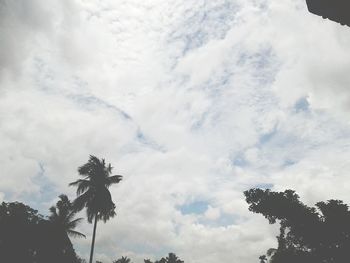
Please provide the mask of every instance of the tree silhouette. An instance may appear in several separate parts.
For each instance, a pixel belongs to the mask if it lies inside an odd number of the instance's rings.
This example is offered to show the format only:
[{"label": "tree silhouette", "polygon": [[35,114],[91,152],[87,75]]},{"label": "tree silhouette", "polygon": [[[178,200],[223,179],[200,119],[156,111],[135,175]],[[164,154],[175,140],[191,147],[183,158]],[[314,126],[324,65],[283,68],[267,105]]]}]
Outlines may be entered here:
[{"label": "tree silhouette", "polygon": [[127,257],[122,256],[122,257],[112,262],[115,263],[130,263],[131,261],[131,259]]},{"label": "tree silhouette", "polygon": [[74,201],[73,204],[75,211],[81,211],[85,206],[88,220],[90,224],[94,219],[94,224],[92,240],[89,263],[92,263],[96,231],[97,221],[102,219],[105,223],[110,218],[115,216],[115,205],[112,200],[111,195],[108,188],[113,184],[121,182],[122,176],[120,175],[115,175],[111,176],[112,168],[111,164],[106,165],[105,160],[101,158],[101,160],[94,156],[90,155],[88,162],[78,168],[78,172],[83,178],[69,184],[72,186],[77,186],[77,197]]},{"label": "tree silhouette", "polygon": [[180,260],[174,253],[169,253],[167,258],[166,256],[166,263],[182,263],[185,261]]},{"label": "tree silhouette", "polygon": [[85,237],[85,235],[81,233],[74,230],[79,222],[83,219],[81,218],[74,219],[76,212],[73,208],[72,204],[66,195],[63,194],[59,196],[60,200],[56,203],[56,206],[53,206],[49,209],[51,213],[49,217],[49,220],[59,228],[60,228],[64,231],[69,235],[73,237]]},{"label": "tree silhouette", "polygon": [[37,237],[38,233],[36,233],[40,221],[44,220],[42,216],[38,214],[38,211],[31,208],[30,207],[18,202],[12,203],[7,203],[3,202],[0,207],[0,250],[1,260],[8,262],[32,262],[37,249],[38,240],[33,240],[33,237]]},{"label": "tree silhouette", "polygon": [[[180,263],[184,263],[184,261],[180,260],[176,255],[175,253],[169,253],[167,257],[165,259],[164,257],[159,260],[156,260],[154,263]],[[144,263],[153,263],[153,262],[152,261],[148,259],[144,259]]]},{"label": "tree silhouette", "polygon": [[[269,249],[266,255],[271,263],[342,263],[348,262],[350,255],[350,212],[347,205],[339,200],[332,200],[317,203],[315,207],[309,207],[305,205],[299,200],[299,196],[293,190],[287,190],[283,192],[273,192],[269,190],[255,189],[243,192],[249,205],[249,210],[263,215],[268,219],[271,224],[278,222],[280,223],[280,235],[277,237],[278,245],[277,249]],[[267,257],[261,257],[260,260],[265,261]]]},{"label": "tree silhouette", "polygon": [[[164,257],[159,260],[156,260],[154,263],[184,263],[184,261],[180,260],[176,255],[175,253],[169,253],[167,257],[164,258]],[[144,259],[144,263],[153,263],[150,259]]]},{"label": "tree silhouette", "polygon": [[263,255],[259,257],[260,261],[260,263],[266,263],[267,259],[266,255]]},{"label": "tree silhouette", "polygon": [[3,202],[0,206],[0,261],[8,263],[45,263],[49,262],[54,263],[76,263],[81,262],[77,256],[68,237],[66,232],[50,221],[47,220],[35,210],[21,203],[16,202],[12,203],[7,203]]}]

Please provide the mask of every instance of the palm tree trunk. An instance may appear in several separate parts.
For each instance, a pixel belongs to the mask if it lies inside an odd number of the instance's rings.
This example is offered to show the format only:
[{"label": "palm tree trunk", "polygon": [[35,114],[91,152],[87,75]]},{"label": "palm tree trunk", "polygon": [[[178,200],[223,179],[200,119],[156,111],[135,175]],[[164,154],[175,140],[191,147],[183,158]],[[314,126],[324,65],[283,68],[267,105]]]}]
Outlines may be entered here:
[{"label": "palm tree trunk", "polygon": [[97,214],[96,212],[94,223],[93,233],[92,240],[90,255],[90,258],[89,263],[92,263],[93,258],[94,246],[95,242],[95,238],[97,223]]}]

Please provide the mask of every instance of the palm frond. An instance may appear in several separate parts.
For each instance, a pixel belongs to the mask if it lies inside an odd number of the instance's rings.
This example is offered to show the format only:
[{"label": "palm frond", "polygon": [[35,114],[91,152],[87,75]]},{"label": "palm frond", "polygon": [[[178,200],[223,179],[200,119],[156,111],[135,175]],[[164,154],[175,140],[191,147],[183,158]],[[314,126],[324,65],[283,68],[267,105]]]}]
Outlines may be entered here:
[{"label": "palm frond", "polygon": [[85,238],[87,237],[83,234],[77,231],[71,230],[69,230],[67,231],[68,235],[69,235],[73,237],[81,237],[79,238],[83,237]]},{"label": "palm frond", "polygon": [[119,183],[122,179],[123,176],[121,175],[113,175],[115,176],[111,176],[107,178],[107,186],[109,186],[113,184]]},{"label": "palm frond", "polygon": [[79,184],[81,179],[77,179],[79,180],[69,183],[69,186],[75,186]]},{"label": "palm frond", "polygon": [[77,195],[79,195],[83,193],[91,187],[92,185],[90,180],[82,179],[78,179],[78,180],[69,184],[71,186],[77,186]]},{"label": "palm frond", "polygon": [[110,163],[109,163],[105,170],[106,170],[106,174],[108,175],[111,174],[111,173],[113,169],[113,168]]},{"label": "palm frond", "polygon": [[60,195],[59,196],[60,200],[64,203],[66,204],[70,204],[70,201],[67,196],[68,195],[62,194]]},{"label": "palm frond", "polygon": [[51,213],[48,217],[49,220],[52,221],[52,222],[57,220],[58,218],[58,216],[57,211],[55,206],[53,206],[49,208],[50,213]]},{"label": "palm frond", "polygon": [[55,206],[51,206],[49,209],[49,211],[50,211],[52,215],[57,216],[56,206],[55,208]]},{"label": "palm frond", "polygon": [[88,190],[76,198],[73,202],[73,203],[72,207],[74,211],[79,211],[83,209],[87,204],[89,201],[93,196],[93,194],[91,190],[90,189]]},{"label": "palm frond", "polygon": [[87,163],[79,167],[78,170],[79,174],[85,176],[93,176],[96,171],[99,170],[104,167],[104,160],[103,158],[101,162],[96,156],[90,155],[89,159]]},{"label": "palm frond", "polygon": [[78,219],[73,220],[69,222],[68,222],[66,227],[69,229],[74,229],[78,224],[79,223],[84,219],[82,218],[76,218]]},{"label": "palm frond", "polygon": [[80,180],[80,182],[77,188],[77,194],[79,195],[87,190],[91,187],[91,182],[88,180]]},{"label": "palm frond", "polygon": [[74,218],[77,212],[77,211],[74,210],[73,205],[72,205],[68,214],[66,215],[65,216],[65,222],[67,223],[71,222]]},{"label": "palm frond", "polygon": [[92,223],[93,220],[97,213],[97,217],[98,215],[98,210],[97,212],[96,207],[90,206],[88,205],[86,208],[86,213],[88,222],[91,223]]}]

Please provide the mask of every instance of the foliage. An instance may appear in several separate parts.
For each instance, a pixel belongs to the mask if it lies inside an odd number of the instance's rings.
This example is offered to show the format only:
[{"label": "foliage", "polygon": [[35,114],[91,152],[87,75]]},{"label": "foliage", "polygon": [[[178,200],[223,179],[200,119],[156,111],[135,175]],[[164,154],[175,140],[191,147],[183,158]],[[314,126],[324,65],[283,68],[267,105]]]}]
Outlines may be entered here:
[{"label": "foliage", "polygon": [[83,178],[69,184],[72,186],[77,186],[77,197],[72,204],[75,211],[79,211],[86,207],[88,222],[92,223],[93,218],[94,220],[94,224],[89,263],[92,263],[94,248],[96,231],[97,221],[102,219],[105,222],[115,215],[115,204],[113,203],[111,195],[108,188],[113,184],[119,183],[122,179],[122,175],[111,175],[113,167],[109,164],[107,165],[104,159],[99,159],[91,154],[88,161],[88,162],[78,168],[79,175],[83,177]]},{"label": "foliage", "polygon": [[115,263],[130,263],[131,261],[131,259],[127,257],[122,256],[122,257],[112,262]]},{"label": "foliage", "polygon": [[[176,255],[175,253],[169,253],[167,257],[165,259],[164,257],[159,260],[156,260],[154,263],[184,263],[184,261],[180,260]],[[153,263],[151,260],[147,259],[146,260],[145,258],[144,263]]]},{"label": "foliage", "polygon": [[1,261],[8,263],[44,263],[49,262],[56,263],[60,262],[71,263],[79,263],[78,258],[75,253],[71,243],[65,231],[63,231],[50,221],[47,220],[35,210],[19,202],[7,203],[3,202],[0,206],[0,249]]},{"label": "foliage", "polygon": [[74,219],[75,215],[76,215],[76,211],[74,211],[72,203],[70,201],[67,196],[63,194],[59,196],[60,200],[56,203],[56,206],[52,206],[50,209],[51,215],[50,213],[49,220],[59,228],[60,228],[64,231],[69,235],[73,237],[85,237],[85,235],[81,233],[74,230],[78,224],[80,221],[81,223],[82,218],[80,218]]},{"label": "foliage", "polygon": [[111,195],[108,189],[112,184],[118,183],[122,180],[122,175],[111,175],[113,167],[110,164],[106,165],[105,160],[101,159],[91,155],[87,163],[78,168],[79,175],[83,177],[83,178],[69,184],[72,186],[77,186],[77,193],[78,197],[74,200],[73,205],[76,211],[81,211],[85,206],[87,213],[88,221],[91,223],[94,217],[97,215],[98,219],[101,219],[105,222],[116,214],[115,211],[115,205],[112,200]]},{"label": "foliage", "polygon": [[287,190],[283,192],[273,192],[269,190],[255,189],[243,192],[249,205],[249,210],[263,215],[268,219],[271,224],[278,222],[280,223],[280,233],[277,238],[278,244],[278,249],[268,249],[266,256],[260,256],[260,262],[266,262],[268,257],[270,263],[292,263],[296,262],[301,263],[340,263],[347,262],[350,257],[350,212],[347,205],[339,200],[332,200],[317,203],[315,207],[309,207],[305,205],[299,200],[299,196],[293,190]]}]

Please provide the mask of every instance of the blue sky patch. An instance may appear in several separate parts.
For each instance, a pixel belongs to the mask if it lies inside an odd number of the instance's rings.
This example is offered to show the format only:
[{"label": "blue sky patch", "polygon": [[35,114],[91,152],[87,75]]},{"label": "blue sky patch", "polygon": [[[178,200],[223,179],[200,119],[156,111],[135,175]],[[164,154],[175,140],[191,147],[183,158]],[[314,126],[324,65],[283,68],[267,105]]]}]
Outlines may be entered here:
[{"label": "blue sky patch", "polygon": [[296,102],[294,107],[296,111],[296,112],[300,112],[302,111],[304,112],[309,111],[310,104],[309,103],[307,99],[307,97],[302,97],[304,98],[301,98]]},{"label": "blue sky patch", "polygon": [[259,140],[259,144],[264,144],[269,142],[277,133],[276,129],[274,129],[270,132],[266,133],[261,136],[260,136]]},{"label": "blue sky patch", "polygon": [[234,215],[223,213],[222,213],[219,218],[215,220],[211,220],[204,218],[200,219],[199,222],[200,224],[205,225],[211,227],[228,227],[228,226],[237,224],[239,217],[238,215]]},{"label": "blue sky patch", "polygon": [[236,166],[243,167],[247,166],[248,163],[247,162],[244,156],[242,155],[244,154],[240,154],[236,155],[233,159],[232,163]]},{"label": "blue sky patch", "polygon": [[196,201],[194,202],[180,206],[179,209],[180,210],[182,214],[186,215],[187,214],[202,214],[207,210],[209,203],[206,201]]},{"label": "blue sky patch", "polygon": [[253,187],[254,188],[266,189],[270,189],[273,188],[274,185],[271,183],[261,183],[263,184],[258,184]]},{"label": "blue sky patch", "polygon": [[[26,204],[35,209],[39,211],[40,214],[46,215],[49,213],[47,205],[43,203],[54,199],[60,195],[57,191],[54,185],[49,179],[47,175],[45,173],[45,165],[39,162],[38,165],[39,166],[39,170],[36,176],[32,179],[33,183],[34,183],[40,187],[39,191],[38,193],[30,194],[23,194],[22,197],[25,201],[26,199]],[[51,206],[56,204],[54,203],[53,203],[49,205]]]}]

